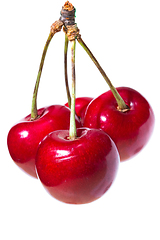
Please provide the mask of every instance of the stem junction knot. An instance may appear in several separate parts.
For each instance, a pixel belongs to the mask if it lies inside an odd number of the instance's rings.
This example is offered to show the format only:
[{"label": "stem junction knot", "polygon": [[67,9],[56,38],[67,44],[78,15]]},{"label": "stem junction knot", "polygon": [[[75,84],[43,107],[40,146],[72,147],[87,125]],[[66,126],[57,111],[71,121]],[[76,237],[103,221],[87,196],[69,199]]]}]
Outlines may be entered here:
[{"label": "stem junction knot", "polygon": [[63,30],[67,36],[69,41],[73,41],[73,40],[81,38],[81,35],[79,34],[80,30],[78,29],[77,24],[73,24],[75,25],[71,25],[65,26],[64,25]]},{"label": "stem junction knot", "polygon": [[61,31],[63,25],[64,25],[62,21],[60,20],[58,20],[54,22],[51,26],[50,32],[54,35],[56,33]]}]

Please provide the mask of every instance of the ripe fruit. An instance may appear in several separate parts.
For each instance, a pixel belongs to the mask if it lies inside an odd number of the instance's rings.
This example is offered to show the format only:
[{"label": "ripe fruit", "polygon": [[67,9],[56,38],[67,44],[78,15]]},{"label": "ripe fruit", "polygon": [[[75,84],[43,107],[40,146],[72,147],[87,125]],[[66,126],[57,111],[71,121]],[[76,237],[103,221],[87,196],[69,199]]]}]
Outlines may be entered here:
[{"label": "ripe fruit", "polygon": [[154,125],[154,115],[153,111],[151,107],[147,101],[141,94],[134,90],[130,88],[124,87],[120,87],[116,89],[126,104],[129,108],[124,111],[119,110],[118,107],[117,102],[111,91],[106,92],[101,95],[92,101],[87,108],[86,113],[84,119],[84,126],[91,128],[100,128],[110,136],[115,143],[119,151],[121,161],[128,159],[132,157],[142,149],[147,143],[152,133]]},{"label": "ripe fruit", "polygon": [[[125,87],[115,88],[98,62],[90,50],[81,38],[80,32],[75,21],[75,9],[72,4],[67,1],[62,8],[60,19],[52,24],[50,32],[43,51],[32,99],[31,114],[24,118],[9,131],[7,141],[10,154],[15,163],[26,172],[32,176],[37,177],[37,174],[45,189],[54,197],[62,202],[76,204],[82,204],[91,202],[101,197],[111,186],[115,178],[121,156],[121,161],[125,160],[133,156],[145,146],[149,139],[153,130],[154,122],[154,115],[151,107],[145,98],[135,90]],[[37,110],[37,95],[44,62],[48,47],[55,33],[60,32],[62,28],[65,33],[64,60],[65,80],[68,102],[66,105],[70,107],[71,111],[65,106],[57,105]],[[110,90],[93,100],[92,98],[76,98],[75,90],[76,88],[75,55],[76,39],[94,63],[102,75],[109,86]],[[72,89],[70,94],[67,69],[67,54],[69,41],[71,46]],[[86,127],[76,129],[82,125]]]},{"label": "ripe fruit", "polygon": [[36,159],[36,167],[39,178],[46,190],[55,198],[65,203],[82,204],[91,202],[99,198],[107,191],[114,181],[117,171],[119,163],[119,155],[116,146],[107,134],[100,130],[95,129],[79,128],[77,131],[77,136],[75,140],[70,140],[69,135],[69,131],[65,130],[59,130],[55,131],[44,138],[38,148]]},{"label": "ripe fruit", "polygon": [[[12,158],[17,165],[27,173],[32,176],[36,178],[35,165],[35,157],[38,145],[43,138],[49,133],[55,130],[62,129],[69,129],[70,119],[70,111],[67,107],[59,105],[53,105],[48,107],[39,109],[38,112],[39,117],[35,120],[31,121],[31,115],[29,115],[23,119],[18,123],[11,128],[8,134],[7,142],[9,151]],[[77,127],[81,126],[80,122],[78,118],[76,118]]]},{"label": "ripe fruit", "polygon": [[[11,156],[15,163],[26,172],[32,176],[36,178],[35,165],[35,157],[38,145],[43,138],[49,133],[55,130],[60,129],[69,129],[70,119],[70,110],[64,106],[58,105],[48,107],[37,110],[37,97],[39,86],[41,76],[45,58],[50,43],[54,35],[62,29],[63,22],[59,20],[53,23],[51,27],[50,33],[46,42],[42,55],[37,77],[34,89],[32,101],[31,114],[24,118],[19,123],[12,127],[9,132],[7,141],[8,143],[8,148]],[[79,119],[76,119],[77,127],[81,125]]]},{"label": "ripe fruit", "polygon": [[102,196],[110,187],[116,175],[119,162],[119,155],[116,146],[107,134],[100,130],[84,128],[77,129],[75,123],[75,87],[76,83],[75,78],[75,39],[71,41],[71,51],[72,73],[72,84],[71,107],[70,127],[69,131],[65,130],[58,130],[51,133],[43,139],[37,150],[36,159],[36,167],[38,176],[46,190],[54,197],[62,202],[76,204],[82,204],[91,202]]},{"label": "ripe fruit", "polygon": [[[88,97],[78,97],[80,98],[76,98],[75,103],[75,111],[77,115],[81,120],[82,124],[83,123],[83,119],[84,117],[85,111],[88,105],[93,99],[94,98]],[[65,106],[69,107],[68,103],[66,103]]]}]

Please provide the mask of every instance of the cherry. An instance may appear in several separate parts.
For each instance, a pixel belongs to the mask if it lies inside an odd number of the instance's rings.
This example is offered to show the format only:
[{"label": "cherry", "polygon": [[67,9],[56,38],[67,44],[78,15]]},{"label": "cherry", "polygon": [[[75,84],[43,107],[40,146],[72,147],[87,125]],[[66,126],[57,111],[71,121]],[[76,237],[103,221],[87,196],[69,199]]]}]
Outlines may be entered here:
[{"label": "cherry", "polygon": [[36,156],[36,169],[39,178],[46,190],[55,198],[65,203],[82,204],[92,202],[100,197],[108,190],[116,176],[119,162],[119,156],[118,151],[114,143],[107,134],[102,131],[97,129],[79,128],[77,130],[75,123],[75,49],[75,41],[76,35],[71,41],[71,51],[72,73],[72,84],[71,107],[70,127],[69,131],[65,130],[58,130],[51,133],[43,139],[38,148]]},{"label": "cherry", "polygon": [[36,167],[39,178],[46,190],[55,198],[65,203],[82,204],[91,202],[99,198],[107,191],[114,181],[118,169],[119,161],[119,155],[116,147],[113,141],[109,137],[108,135],[101,130],[95,129],[79,128],[77,131],[77,135],[76,139],[72,140],[69,139],[69,131],[65,130],[59,130],[51,133],[43,139],[38,148],[36,159]]},{"label": "cherry", "polygon": [[[45,58],[49,45],[55,33],[59,32],[63,25],[62,21],[58,20],[53,23],[47,40],[43,51],[40,64],[35,86],[33,94],[32,103],[31,114],[24,118],[19,123],[12,127],[9,132],[7,141],[8,143],[8,148],[11,156],[15,163],[27,173],[32,176],[36,178],[35,165],[35,157],[38,145],[43,138],[49,133],[54,130],[61,129],[69,129],[70,110],[64,106],[58,105],[48,107],[37,110],[37,95],[41,76]],[[76,119],[78,126],[81,126],[79,119]]]},{"label": "cherry", "polygon": [[85,113],[83,124],[83,126],[87,127],[100,128],[107,132],[115,142],[118,148],[120,155],[121,161],[128,159],[133,156],[141,150],[147,143],[150,137],[153,130],[154,124],[154,115],[153,111],[151,107],[147,101],[141,94],[134,90],[129,88],[115,88],[97,60],[82,39],[80,35],[76,38],[80,44],[89,56],[100,72],[109,86],[110,91],[103,94],[99,97],[92,101],[88,106]]},{"label": "cherry", "polygon": [[[55,105],[39,109],[38,112],[39,117],[35,120],[31,121],[31,115],[29,115],[24,118],[18,123],[11,128],[8,134],[7,142],[10,155],[16,164],[27,173],[32,176],[36,178],[35,165],[35,157],[38,146],[41,140],[49,133],[55,130],[64,129],[69,129],[70,121],[70,111],[67,107],[59,105]],[[80,121],[77,116],[76,121],[77,127],[81,127]]]},{"label": "cherry", "polygon": [[[88,105],[93,99],[94,98],[88,97],[78,97],[80,98],[76,98],[75,103],[75,110],[77,115],[81,120],[82,124],[83,123],[83,119],[84,117],[85,111]],[[69,104],[67,103],[66,102],[65,106],[69,107]]]},{"label": "cherry", "polygon": [[118,106],[117,102],[111,91],[106,92],[101,95],[92,101],[87,108],[86,113],[84,119],[84,126],[92,128],[99,128],[106,132],[112,139],[115,143],[119,151],[121,161],[128,159],[132,157],[142,149],[147,143],[152,133],[154,125],[154,114],[152,109],[150,105],[146,99],[142,95],[136,91],[130,88],[124,87],[120,87],[116,89],[128,107],[124,110],[120,110]]}]

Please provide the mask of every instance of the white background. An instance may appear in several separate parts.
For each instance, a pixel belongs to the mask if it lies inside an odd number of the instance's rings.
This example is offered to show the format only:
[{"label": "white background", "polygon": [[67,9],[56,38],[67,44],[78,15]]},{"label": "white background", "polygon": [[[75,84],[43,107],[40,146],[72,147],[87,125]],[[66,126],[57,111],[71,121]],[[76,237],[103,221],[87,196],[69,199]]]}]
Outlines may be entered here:
[{"label": "white background", "polygon": [[[64,204],[54,199],[44,190],[39,181],[30,177],[19,169],[14,163],[9,155],[7,148],[7,134],[12,125],[30,113],[32,96],[42,52],[49,33],[51,24],[59,18],[61,8],[65,1],[59,0],[47,0],[43,1],[31,0],[26,1],[14,0],[5,0],[0,2],[0,93],[1,113],[0,122],[0,148],[1,152],[0,171],[1,196],[0,201],[0,239],[6,240],[10,239],[23,240],[41,239],[72,240],[106,239],[113,240],[121,239],[125,240],[160,239],[160,138],[160,106],[159,102],[160,74],[160,8],[159,1],[140,0],[130,1],[124,0],[102,1],[79,1],[73,0],[72,4],[76,7],[76,21],[81,32],[82,38],[92,51],[115,86],[127,86],[135,89],[145,96],[152,106],[155,114],[156,120],[154,132],[147,146],[137,156],[126,162],[121,163],[117,177],[112,187],[102,198],[92,203],[84,205],[72,205]],[[63,104],[67,101],[64,83],[63,56],[64,40],[64,32],[55,35],[49,47],[42,75],[38,96],[38,108],[48,105],[57,104]],[[77,42],[76,49],[76,65],[77,97],[84,96],[96,97],[109,89],[103,78],[81,46]]]}]

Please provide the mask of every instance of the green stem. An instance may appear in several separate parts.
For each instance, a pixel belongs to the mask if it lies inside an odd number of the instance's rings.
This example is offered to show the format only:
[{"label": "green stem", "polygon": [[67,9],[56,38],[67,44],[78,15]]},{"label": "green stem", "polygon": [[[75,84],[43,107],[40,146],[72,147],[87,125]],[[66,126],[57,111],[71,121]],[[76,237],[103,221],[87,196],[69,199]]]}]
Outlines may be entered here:
[{"label": "green stem", "polygon": [[122,111],[127,111],[129,109],[127,105],[126,105],[124,101],[119,94],[116,89],[112,84],[110,80],[100,65],[97,60],[81,38],[80,36],[79,38],[77,38],[78,41],[83,48],[87,53],[97,67],[107,83],[110,88],[110,89],[112,92],[117,102],[119,110]]},{"label": "green stem", "polygon": [[75,84],[76,86],[75,81],[76,83],[75,78],[75,51],[76,41],[74,40],[72,41],[71,42],[71,56],[72,72],[72,87],[71,104],[71,108],[70,123],[69,136],[71,140],[72,140],[76,139],[77,133],[76,129],[75,114]]},{"label": "green stem", "polygon": [[35,120],[38,116],[37,105],[37,96],[40,80],[43,67],[45,58],[47,51],[49,45],[54,34],[53,34],[50,32],[49,36],[46,42],[43,52],[40,64],[38,73],[35,86],[33,94],[32,102],[31,115],[31,120]]},{"label": "green stem", "polygon": [[64,56],[64,63],[65,77],[65,82],[67,95],[69,108],[71,108],[71,97],[69,87],[68,79],[67,66],[67,59],[68,45],[68,41],[69,43],[67,34],[65,34],[65,41]]}]

